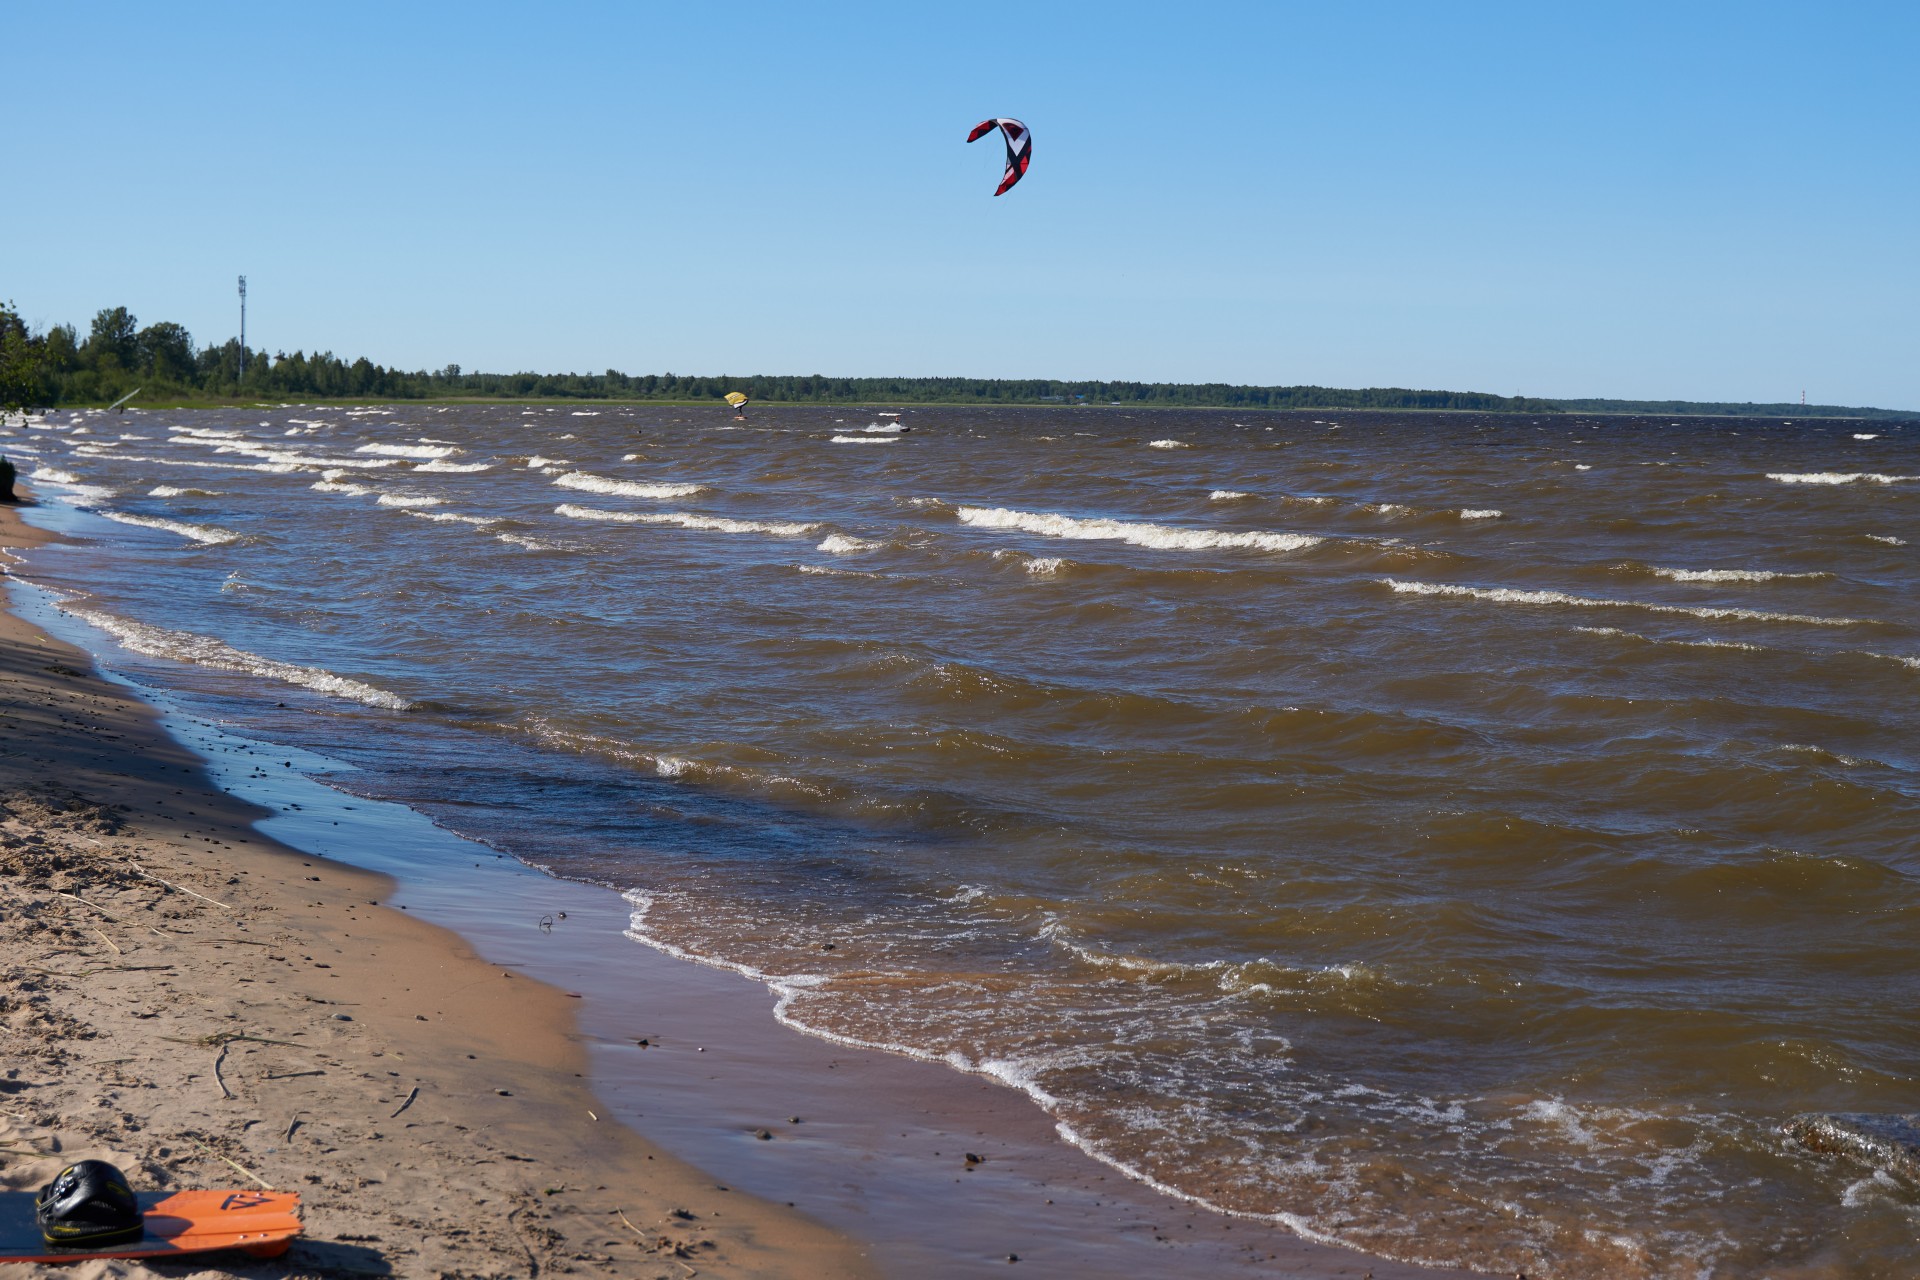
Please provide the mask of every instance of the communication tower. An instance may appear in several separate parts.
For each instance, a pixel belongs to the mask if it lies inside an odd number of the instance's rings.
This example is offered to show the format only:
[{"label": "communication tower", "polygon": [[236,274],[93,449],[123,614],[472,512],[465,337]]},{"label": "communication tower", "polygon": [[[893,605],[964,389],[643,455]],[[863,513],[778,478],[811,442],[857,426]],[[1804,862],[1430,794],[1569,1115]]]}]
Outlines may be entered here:
[{"label": "communication tower", "polygon": [[245,337],[245,327],[247,288],[247,278],[243,274],[238,277],[238,294],[240,302],[240,350],[239,357],[241,378],[244,379],[247,351]]}]

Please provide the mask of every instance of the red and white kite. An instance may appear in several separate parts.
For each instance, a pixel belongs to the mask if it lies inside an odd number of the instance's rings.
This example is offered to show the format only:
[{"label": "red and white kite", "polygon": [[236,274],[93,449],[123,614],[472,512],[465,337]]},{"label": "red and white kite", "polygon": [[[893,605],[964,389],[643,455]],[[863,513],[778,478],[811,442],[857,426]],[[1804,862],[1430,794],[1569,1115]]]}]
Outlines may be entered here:
[{"label": "red and white kite", "polygon": [[979,139],[997,128],[1003,132],[1007,154],[1007,166],[1002,180],[994,195],[999,196],[1014,186],[1027,171],[1031,154],[1031,132],[1023,122],[1010,118],[993,118],[984,121],[974,127],[966,140],[970,143]]}]

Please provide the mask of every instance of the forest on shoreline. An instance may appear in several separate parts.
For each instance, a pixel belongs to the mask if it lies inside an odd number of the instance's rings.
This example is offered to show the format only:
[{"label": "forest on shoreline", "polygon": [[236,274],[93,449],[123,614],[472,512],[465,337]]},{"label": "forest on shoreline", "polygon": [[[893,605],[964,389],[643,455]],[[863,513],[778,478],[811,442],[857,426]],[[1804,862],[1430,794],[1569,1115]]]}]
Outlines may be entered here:
[{"label": "forest on shoreline", "polygon": [[389,368],[361,357],[348,361],[332,354],[244,349],[237,339],[200,347],[182,325],[163,321],[143,327],[124,306],[99,311],[84,338],[70,324],[35,333],[9,304],[0,304],[0,408],[105,406],[136,390],[141,404],[208,404],[296,400],[547,399],[716,403],[727,391],[742,391],[755,402],[806,404],[1074,404],[1164,408],[1438,410],[1535,413],[1605,413],[1790,417],[1904,418],[1918,415],[1889,410],[1820,405],[1536,398],[1441,390],[953,377],[833,377],[822,375],[632,375],[610,369],[598,374],[484,373],[449,365],[437,371]]}]

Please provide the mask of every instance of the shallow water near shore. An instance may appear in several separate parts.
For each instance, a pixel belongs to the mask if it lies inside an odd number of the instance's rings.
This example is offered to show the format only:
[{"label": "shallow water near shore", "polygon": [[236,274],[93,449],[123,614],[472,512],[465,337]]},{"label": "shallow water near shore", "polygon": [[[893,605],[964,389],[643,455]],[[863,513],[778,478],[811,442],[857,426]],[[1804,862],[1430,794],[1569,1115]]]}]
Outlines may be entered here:
[{"label": "shallow water near shore", "polygon": [[1920,1110],[1920,893],[1913,715],[1920,686],[1920,425],[1666,420],[923,409],[903,437],[860,411],[779,410],[744,425],[691,409],[424,408],[60,416],[1,441],[78,541],[34,553],[23,571],[136,653],[198,713],[353,763],[337,786],[403,803],[541,867],[627,892],[636,940],[760,976],[780,994],[779,1017],[820,1035],[952,1061],[1023,1087],[1089,1151],[1182,1196],[1389,1255],[1552,1276],[1906,1275],[1920,1254],[1912,1192],[1789,1148],[1777,1126],[1802,1110]]}]

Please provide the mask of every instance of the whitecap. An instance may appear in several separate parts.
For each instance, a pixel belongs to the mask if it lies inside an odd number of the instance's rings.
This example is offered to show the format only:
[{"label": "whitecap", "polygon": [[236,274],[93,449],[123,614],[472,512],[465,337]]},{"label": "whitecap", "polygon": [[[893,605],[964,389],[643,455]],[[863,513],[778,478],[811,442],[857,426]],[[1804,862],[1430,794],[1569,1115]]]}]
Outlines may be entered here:
[{"label": "whitecap", "polygon": [[1762,582],[1774,580],[1818,580],[1832,577],[1828,572],[1793,572],[1733,569],[1690,569],[1655,567],[1650,572],[1675,581],[1716,583],[1731,582]]},{"label": "whitecap", "polygon": [[421,494],[382,493],[376,500],[377,505],[388,507],[410,508],[440,505],[442,498]]},{"label": "whitecap", "polygon": [[1880,438],[1878,433],[1852,433],[1852,439],[1859,441],[1869,441]]},{"label": "whitecap", "polygon": [[97,511],[98,515],[119,523],[162,530],[208,545],[217,545],[236,541],[243,535],[213,526],[196,525],[159,518],[112,511]]},{"label": "whitecap", "polygon": [[555,477],[552,481],[554,486],[608,495],[655,499],[685,497],[705,491],[706,486],[692,483],[649,483],[625,481],[574,471]]},{"label": "whitecap", "polygon": [[237,649],[209,636],[171,630],[132,621],[69,603],[62,606],[64,611],[116,636],[126,648],[144,654],[214,668],[241,672],[388,709],[405,710],[414,705],[409,699],[319,668],[297,666]]},{"label": "whitecap", "polygon": [[818,523],[747,521],[688,513],[638,513],[609,511],[570,504],[562,504],[555,509],[555,514],[577,519],[673,526],[687,529],[733,533],[761,533],[779,537],[803,537],[820,528]]},{"label": "whitecap", "polygon": [[1866,538],[1872,541],[1888,545],[1899,546],[1907,545],[1907,540],[1895,536],[1887,535],[1865,534]]},{"label": "whitecap", "polygon": [[184,488],[161,484],[156,486],[149,490],[149,495],[156,497],[172,497],[181,496],[204,497],[220,496],[217,492],[194,488]]},{"label": "whitecap", "polygon": [[818,545],[817,550],[831,554],[856,554],[880,549],[884,543],[838,534],[830,535]]},{"label": "whitecap", "polygon": [[959,507],[956,512],[962,523],[982,528],[1015,529],[1039,535],[1082,540],[1114,540],[1154,549],[1173,550],[1244,549],[1281,552],[1300,550],[1319,544],[1323,538],[1293,533],[1235,532],[1181,528],[1109,519],[1084,519],[1052,513],[1034,513],[1002,508]]},{"label": "whitecap", "polygon": [[1657,613],[1709,618],[1796,623],[1827,626],[1861,625],[1871,621],[1865,619],[1789,614],[1731,607],[1684,606],[1581,596],[1558,591],[1471,587],[1462,585],[1382,579],[1380,583],[1399,593],[1433,596],[1464,597],[1502,603],[1588,607],[1628,608]]},{"label": "whitecap", "polygon": [[1466,508],[1458,511],[1458,517],[1463,520],[1499,519],[1503,517],[1503,512],[1499,509],[1480,509]]},{"label": "whitecap", "polygon": [[453,473],[478,473],[490,470],[493,464],[481,463],[458,464],[436,459],[414,467],[414,472]]},{"label": "whitecap", "polygon": [[1210,492],[1209,500],[1219,502],[1246,500],[1254,498],[1256,495],[1246,492],[1224,489],[1217,489]]},{"label": "whitecap", "polygon": [[898,437],[890,435],[864,435],[858,436],[836,435],[830,438],[832,443],[853,444],[891,444],[897,442]]},{"label": "whitecap", "polygon": [[420,519],[446,523],[459,523],[477,526],[488,526],[502,522],[500,518],[485,518],[447,512],[436,512],[408,509],[402,513]]},{"label": "whitecap", "polygon": [[1147,447],[1159,449],[1187,449],[1195,447],[1189,443],[1175,439],[1168,438],[1155,440],[1147,442]]},{"label": "whitecap", "polygon": [[1893,475],[1881,473],[1856,473],[1816,472],[1812,473],[1767,473],[1767,478],[1781,483],[1823,485],[1838,485],[1864,482],[1884,485],[1920,480],[1920,476]]}]

